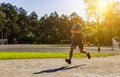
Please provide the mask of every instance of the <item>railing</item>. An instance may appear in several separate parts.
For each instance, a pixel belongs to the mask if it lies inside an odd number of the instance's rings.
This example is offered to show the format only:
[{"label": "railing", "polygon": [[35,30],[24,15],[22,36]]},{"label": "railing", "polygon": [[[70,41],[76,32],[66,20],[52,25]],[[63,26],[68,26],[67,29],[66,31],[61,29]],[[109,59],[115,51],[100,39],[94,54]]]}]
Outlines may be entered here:
[{"label": "railing", "polygon": [[71,40],[61,40],[60,43],[63,44],[70,44],[71,42]]},{"label": "railing", "polygon": [[0,43],[1,45],[4,44],[8,44],[8,39],[0,39]]}]

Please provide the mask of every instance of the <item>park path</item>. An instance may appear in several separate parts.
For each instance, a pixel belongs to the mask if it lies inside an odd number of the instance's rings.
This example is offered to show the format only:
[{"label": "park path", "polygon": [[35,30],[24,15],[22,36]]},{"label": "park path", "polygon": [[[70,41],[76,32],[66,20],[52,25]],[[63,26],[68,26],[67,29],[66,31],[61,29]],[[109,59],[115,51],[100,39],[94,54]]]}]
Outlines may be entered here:
[{"label": "park path", "polygon": [[[65,52],[70,50],[70,45],[61,45],[63,44],[59,45],[40,45],[34,44],[36,45],[32,44],[14,44],[12,45],[0,45],[0,51],[20,51],[18,52],[23,51],[28,51],[26,52],[35,51],[42,51],[47,52],[51,51],[56,52]],[[97,51],[98,49],[98,47],[97,46],[93,46],[91,47],[87,46],[87,48],[85,45],[85,50],[90,51]],[[101,51],[113,51],[115,50],[112,50],[112,47],[101,47]],[[78,47],[75,51],[79,51]]]},{"label": "park path", "polygon": [[103,57],[97,57],[99,58],[93,57],[93,58],[89,60],[86,58],[73,58],[72,63],[73,64],[69,65],[66,62],[65,64],[64,58],[57,58],[41,59],[23,59],[7,60],[0,60],[0,77],[120,77],[120,55],[115,55],[117,56]]}]

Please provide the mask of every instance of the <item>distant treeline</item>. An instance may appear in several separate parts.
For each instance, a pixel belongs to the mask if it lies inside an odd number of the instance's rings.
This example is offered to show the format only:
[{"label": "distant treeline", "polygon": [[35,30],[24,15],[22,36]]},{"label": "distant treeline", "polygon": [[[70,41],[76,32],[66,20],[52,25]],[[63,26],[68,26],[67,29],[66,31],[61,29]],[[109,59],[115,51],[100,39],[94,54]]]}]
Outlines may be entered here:
[{"label": "distant treeline", "polygon": [[28,15],[26,10],[22,8],[23,7],[18,8],[9,3],[1,3],[0,8],[0,39],[8,39],[8,43],[11,44],[59,44],[61,40],[70,40],[71,33],[70,32],[72,24],[70,18],[76,16],[78,16],[80,20],[80,22],[83,26],[83,32],[82,32],[84,40],[85,43],[90,44],[96,45],[99,43],[102,45],[111,45],[111,38],[115,36],[120,37],[120,28],[119,24],[120,20],[118,18],[113,20],[112,22],[112,18],[108,19],[106,19],[99,24],[100,27],[98,27],[97,22],[93,21],[92,22],[86,21],[83,20],[78,14],[74,12],[69,16],[62,14],[60,17],[56,11],[52,12],[51,13],[50,15],[46,14],[43,16],[39,18],[37,14],[34,12],[30,12],[32,13]]}]

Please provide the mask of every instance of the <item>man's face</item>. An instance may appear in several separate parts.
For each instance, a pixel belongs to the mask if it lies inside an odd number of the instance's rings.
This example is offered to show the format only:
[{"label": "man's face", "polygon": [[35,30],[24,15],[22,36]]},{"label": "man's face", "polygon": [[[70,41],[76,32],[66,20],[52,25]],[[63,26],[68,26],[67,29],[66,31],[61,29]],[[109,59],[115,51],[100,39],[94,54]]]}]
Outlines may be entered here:
[{"label": "man's face", "polygon": [[78,22],[78,19],[76,18],[75,18],[71,21],[75,24],[79,23]]}]

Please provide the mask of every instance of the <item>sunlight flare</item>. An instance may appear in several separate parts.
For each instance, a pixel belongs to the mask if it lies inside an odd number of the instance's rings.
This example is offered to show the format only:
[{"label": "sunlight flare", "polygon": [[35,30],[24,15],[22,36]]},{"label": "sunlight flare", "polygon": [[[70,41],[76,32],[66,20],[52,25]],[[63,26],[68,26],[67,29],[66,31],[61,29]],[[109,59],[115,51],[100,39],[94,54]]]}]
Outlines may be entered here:
[{"label": "sunlight flare", "polygon": [[105,8],[108,4],[107,0],[98,0],[98,7],[101,8]]}]

